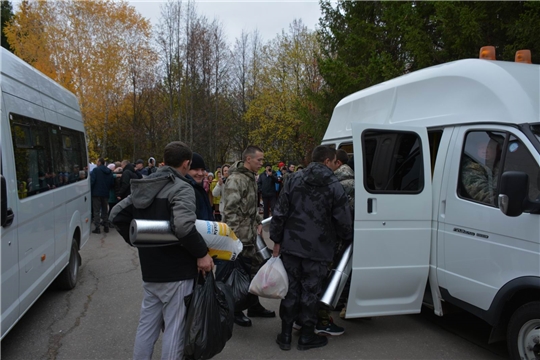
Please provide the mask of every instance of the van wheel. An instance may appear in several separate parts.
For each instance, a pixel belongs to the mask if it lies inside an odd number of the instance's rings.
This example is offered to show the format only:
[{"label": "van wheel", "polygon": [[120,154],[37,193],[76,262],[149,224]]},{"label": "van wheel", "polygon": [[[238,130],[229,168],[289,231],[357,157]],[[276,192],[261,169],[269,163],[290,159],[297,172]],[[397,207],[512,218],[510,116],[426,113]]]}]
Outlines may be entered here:
[{"label": "van wheel", "polygon": [[80,257],[78,251],[78,247],[77,242],[75,238],[73,238],[72,241],[69,262],[68,264],[60,274],[56,280],[56,285],[58,289],[63,290],[69,290],[73,289],[76,285],[77,281],[79,268],[80,264]]},{"label": "van wheel", "polygon": [[513,314],[509,322],[507,335],[508,345],[508,349],[511,359],[535,360],[540,358],[540,301],[534,301],[526,304],[517,309]]}]

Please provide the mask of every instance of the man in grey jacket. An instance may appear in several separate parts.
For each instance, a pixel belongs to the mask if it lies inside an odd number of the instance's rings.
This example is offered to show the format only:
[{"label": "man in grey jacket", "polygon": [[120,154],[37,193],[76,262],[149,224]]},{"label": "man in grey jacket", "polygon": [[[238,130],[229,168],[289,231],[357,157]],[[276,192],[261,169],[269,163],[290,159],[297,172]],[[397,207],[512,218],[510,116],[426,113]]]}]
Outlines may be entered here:
[{"label": "man in grey jacket", "polygon": [[154,345],[163,329],[162,350],[162,359],[182,359],[183,355],[186,307],[184,303],[184,297],[191,294],[198,271],[208,272],[212,270],[213,264],[205,242],[194,226],[196,219],[196,206],[194,190],[185,177],[189,170],[193,152],[183,142],[175,141],[167,145],[164,152],[165,166],[159,168],[157,172],[143,179],[131,181],[131,194],[114,207],[109,218],[116,227],[125,240],[129,244],[129,227],[132,219],[163,220],[171,220],[171,228],[179,240],[178,244],[161,247],[138,248],[142,274],[144,294],[134,348],[133,359],[151,359]]},{"label": "man in grey jacket", "polygon": [[287,295],[280,305],[280,316],[282,320],[282,331],[278,336],[276,341],[282,350],[289,350],[291,345],[293,322],[298,319],[302,326],[298,346],[299,351],[327,345],[327,339],[314,333],[317,320],[317,305],[323,283],[327,275],[328,265],[334,259],[334,252],[339,242],[346,246],[352,242],[352,220],[347,195],[333,172],[336,168],[336,149],[319,145],[312,153],[312,163],[303,171],[290,174],[279,197],[270,226],[270,238],[275,243],[273,251],[275,257],[280,254],[289,279],[289,287]]}]

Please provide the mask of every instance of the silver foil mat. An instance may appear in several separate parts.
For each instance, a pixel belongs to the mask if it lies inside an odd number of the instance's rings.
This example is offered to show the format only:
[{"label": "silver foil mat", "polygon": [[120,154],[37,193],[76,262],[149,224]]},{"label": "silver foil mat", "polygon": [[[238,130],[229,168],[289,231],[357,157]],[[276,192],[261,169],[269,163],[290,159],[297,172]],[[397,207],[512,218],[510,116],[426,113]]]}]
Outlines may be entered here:
[{"label": "silver foil mat", "polygon": [[169,221],[144,220],[138,219],[132,219],[130,227],[130,241],[133,246],[142,247],[166,246],[178,243],[178,239],[171,231]]},{"label": "silver foil mat", "polygon": [[336,306],[352,270],[352,244],[344,251],[343,255],[335,269],[332,270],[330,274],[330,280],[319,302],[324,307],[333,310]]}]

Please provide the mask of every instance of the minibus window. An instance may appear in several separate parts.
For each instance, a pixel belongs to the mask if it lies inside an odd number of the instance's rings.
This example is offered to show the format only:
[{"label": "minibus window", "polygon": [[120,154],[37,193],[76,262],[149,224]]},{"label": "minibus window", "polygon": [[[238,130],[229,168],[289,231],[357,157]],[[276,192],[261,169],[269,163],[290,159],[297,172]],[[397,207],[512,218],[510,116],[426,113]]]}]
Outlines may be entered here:
[{"label": "minibus window", "polygon": [[10,113],[10,120],[14,152],[18,191],[19,198],[22,199],[72,183],[86,179],[87,175],[84,170],[87,160],[87,156],[83,133],[20,115]]},{"label": "minibus window", "polygon": [[364,185],[367,191],[371,193],[417,193],[421,192],[424,186],[424,169],[423,158],[421,148],[421,141],[416,133],[404,132],[372,131],[365,131],[362,136],[364,175]]}]

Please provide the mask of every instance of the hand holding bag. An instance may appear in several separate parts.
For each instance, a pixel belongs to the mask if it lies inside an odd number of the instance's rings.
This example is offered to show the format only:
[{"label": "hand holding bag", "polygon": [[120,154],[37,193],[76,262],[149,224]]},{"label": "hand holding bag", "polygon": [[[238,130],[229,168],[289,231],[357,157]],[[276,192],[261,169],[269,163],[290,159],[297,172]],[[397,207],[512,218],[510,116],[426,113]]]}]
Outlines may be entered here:
[{"label": "hand holding bag", "polygon": [[263,265],[252,280],[249,288],[249,292],[262,297],[274,299],[284,299],[287,294],[289,285],[288,276],[281,259],[279,256],[270,258],[265,265]]}]

